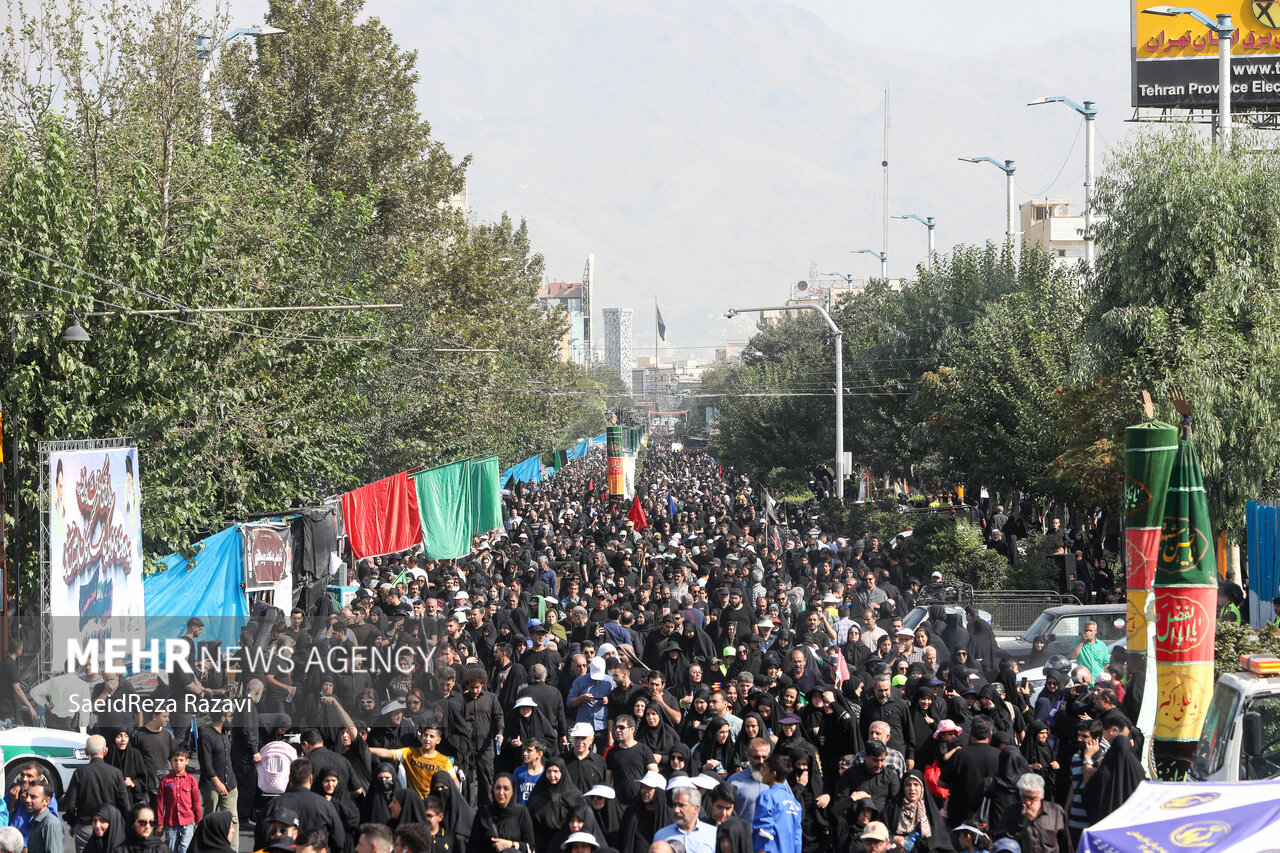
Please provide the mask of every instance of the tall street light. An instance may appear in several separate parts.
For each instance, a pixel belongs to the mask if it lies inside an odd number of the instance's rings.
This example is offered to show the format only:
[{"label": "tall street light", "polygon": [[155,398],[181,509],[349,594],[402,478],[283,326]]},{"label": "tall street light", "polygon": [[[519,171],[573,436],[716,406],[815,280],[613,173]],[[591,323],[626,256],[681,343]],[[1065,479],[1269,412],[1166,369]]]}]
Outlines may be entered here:
[{"label": "tall street light", "polygon": [[1016,207],[1015,200],[1015,185],[1014,180],[1015,166],[1013,160],[1006,160],[1002,162],[990,157],[983,156],[974,158],[959,157],[958,159],[965,162],[976,163],[986,162],[993,165],[1005,173],[1007,180],[1007,219],[1006,238],[1010,245],[1014,243],[1017,228],[1015,218]]},{"label": "tall street light", "polygon": [[1085,155],[1086,160],[1085,189],[1085,225],[1084,229],[1085,259],[1087,266],[1093,268],[1094,258],[1093,210],[1092,196],[1094,181],[1094,123],[1097,113],[1095,102],[1087,100],[1080,104],[1064,96],[1049,96],[1034,100],[1027,105],[1038,105],[1057,102],[1066,104],[1084,117],[1086,130]]},{"label": "tall street light", "polygon": [[203,130],[204,143],[208,145],[212,144],[212,110],[210,84],[214,67],[221,50],[237,38],[248,36],[254,38],[285,33],[285,30],[270,26],[246,27],[233,29],[220,39],[204,34],[198,35],[196,40],[197,56],[202,63],[201,74],[201,89],[206,102],[205,119]]},{"label": "tall street light", "polygon": [[924,217],[914,214],[906,214],[904,215],[895,215],[894,218],[905,220],[914,220],[926,226],[928,230],[928,253],[926,259],[926,270],[931,270],[935,251],[934,232],[936,222],[933,217]]},{"label": "tall street light", "polygon": [[869,249],[860,249],[852,252],[859,253],[869,254],[879,259],[881,266],[881,278],[888,281],[887,268],[887,252],[880,252]]},{"label": "tall street light", "polygon": [[834,335],[835,353],[835,416],[836,420],[835,453],[835,467],[838,497],[842,502],[844,498],[844,481],[843,458],[844,449],[843,432],[843,335],[826,310],[817,304],[801,304],[772,307],[741,309],[730,309],[725,316],[732,318],[740,313],[798,310],[813,310],[819,312]]},{"label": "tall street light", "polygon": [[1161,5],[1143,9],[1142,13],[1170,17],[1187,15],[1214,32],[1218,36],[1219,56],[1219,71],[1218,142],[1224,149],[1230,146],[1232,129],[1230,89],[1231,85],[1231,38],[1235,30],[1231,14],[1217,14],[1216,21],[1195,7]]}]

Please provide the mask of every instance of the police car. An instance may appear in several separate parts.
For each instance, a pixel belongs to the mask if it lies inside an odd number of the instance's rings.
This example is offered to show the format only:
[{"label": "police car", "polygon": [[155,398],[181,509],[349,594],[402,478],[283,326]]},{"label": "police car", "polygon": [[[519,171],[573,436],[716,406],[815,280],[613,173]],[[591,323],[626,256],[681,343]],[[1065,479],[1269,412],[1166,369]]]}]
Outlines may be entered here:
[{"label": "police car", "polygon": [[53,784],[56,795],[60,797],[66,790],[76,768],[86,765],[89,761],[86,751],[88,736],[81,732],[30,726],[10,726],[0,728],[0,751],[3,755],[6,790],[17,780],[22,766],[33,760],[41,765],[45,778]]}]

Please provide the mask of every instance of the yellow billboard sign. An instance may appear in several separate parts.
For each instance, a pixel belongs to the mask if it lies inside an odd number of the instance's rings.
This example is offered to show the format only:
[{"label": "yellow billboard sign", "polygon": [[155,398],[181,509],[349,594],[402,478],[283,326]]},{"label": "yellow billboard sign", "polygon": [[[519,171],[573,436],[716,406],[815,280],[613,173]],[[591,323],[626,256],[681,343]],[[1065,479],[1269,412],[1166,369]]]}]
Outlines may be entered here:
[{"label": "yellow billboard sign", "polygon": [[[1137,60],[1188,58],[1217,58],[1219,50],[1218,36],[1210,29],[1187,15],[1170,16],[1146,14],[1141,10],[1159,5],[1138,0],[1134,4],[1134,47]],[[1231,37],[1231,52],[1234,57],[1280,54],[1280,0],[1193,0],[1185,5],[1197,9],[1214,20],[1218,14],[1231,14],[1235,30]]]}]

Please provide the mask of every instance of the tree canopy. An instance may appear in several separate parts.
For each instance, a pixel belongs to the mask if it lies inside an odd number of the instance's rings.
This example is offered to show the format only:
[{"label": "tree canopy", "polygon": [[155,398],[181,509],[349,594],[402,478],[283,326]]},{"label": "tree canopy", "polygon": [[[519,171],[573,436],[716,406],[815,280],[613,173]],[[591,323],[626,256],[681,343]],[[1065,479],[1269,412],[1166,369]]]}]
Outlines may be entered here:
[{"label": "tree canopy", "polygon": [[[459,203],[468,160],[452,158],[416,111],[414,59],[375,18],[358,21],[360,3],[273,0],[267,19],[289,33],[222,51],[206,101],[195,36],[227,31],[188,0],[123,0],[93,8],[73,0],[57,7],[12,7],[0,50],[0,276],[5,277],[0,359],[8,366],[0,390],[8,453],[17,454],[22,515],[17,552],[25,582],[35,577],[38,443],[51,440],[130,436],[139,444],[145,549],[153,557],[185,546],[237,517],[300,506],[407,467],[496,452],[509,463],[598,432],[605,423],[606,388],[579,368],[558,362],[556,344],[568,325],[562,309],[543,310],[534,299],[544,268],[523,221],[472,222]],[[211,313],[199,309],[353,304],[402,303],[392,311]],[[92,338],[85,344],[61,344],[59,334],[73,317],[79,317]]]}]

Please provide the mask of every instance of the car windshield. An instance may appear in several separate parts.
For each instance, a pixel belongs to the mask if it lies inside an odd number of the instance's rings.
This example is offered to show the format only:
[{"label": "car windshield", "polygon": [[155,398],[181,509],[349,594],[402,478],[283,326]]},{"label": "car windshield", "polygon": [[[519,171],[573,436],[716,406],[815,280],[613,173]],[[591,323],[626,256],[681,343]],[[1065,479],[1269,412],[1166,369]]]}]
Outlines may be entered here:
[{"label": "car windshield", "polygon": [[[1260,714],[1262,751],[1258,756],[1247,755],[1241,750],[1239,777],[1240,781],[1275,778],[1280,775],[1280,695],[1265,695],[1256,697],[1247,704],[1246,712]],[[1217,705],[1218,697],[1216,693],[1203,731],[1208,734],[1210,723],[1215,723],[1220,728],[1230,729],[1231,718],[1224,724],[1219,724],[1212,715]],[[1196,755],[1197,771],[1199,767],[1200,750],[1204,748],[1205,738],[1203,734]],[[1223,747],[1216,756],[1217,762],[1221,766]],[[1219,740],[1225,741],[1228,735],[1224,733]],[[1237,691],[1231,691],[1234,697]]]},{"label": "car windshield", "polygon": [[[1219,683],[1216,688],[1203,726],[1201,736],[1193,757],[1192,774],[1197,779],[1207,779],[1221,768],[1225,757],[1230,729],[1234,718],[1239,697],[1238,692],[1225,684]],[[1242,773],[1241,778],[1247,778]]]},{"label": "car windshield", "polygon": [[1029,644],[1033,643],[1035,638],[1042,634],[1047,634],[1054,623],[1055,619],[1054,615],[1048,612],[1043,612],[1027,630],[1022,637],[1023,641]]}]

